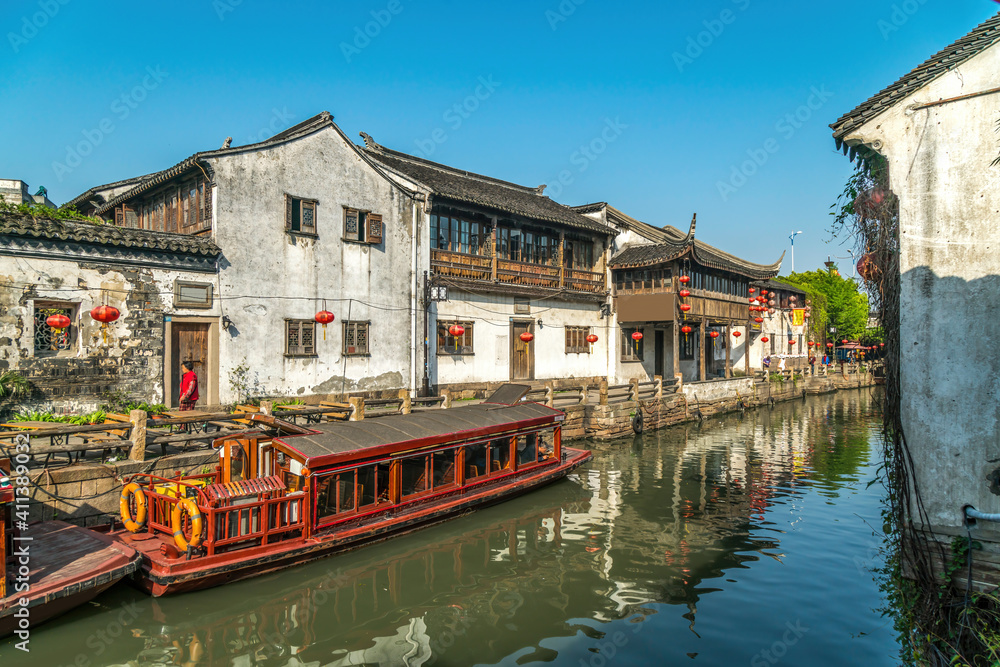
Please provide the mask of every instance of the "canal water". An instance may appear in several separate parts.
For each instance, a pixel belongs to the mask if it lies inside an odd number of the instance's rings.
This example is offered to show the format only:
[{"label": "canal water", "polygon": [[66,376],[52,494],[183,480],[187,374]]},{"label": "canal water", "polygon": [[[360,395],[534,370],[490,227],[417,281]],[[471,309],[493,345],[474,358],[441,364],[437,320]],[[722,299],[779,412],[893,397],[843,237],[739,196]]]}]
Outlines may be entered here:
[{"label": "canal water", "polygon": [[54,666],[156,665],[313,666],[521,665],[542,662],[568,666],[641,665],[895,665],[897,648],[890,622],[876,611],[883,603],[870,569],[878,564],[881,486],[873,483],[879,459],[875,401],[866,389],[792,402],[610,442],[574,442],[595,452],[593,460],[568,479],[528,495],[410,535],[277,574],[203,592],[153,600],[128,587],[118,587],[90,605],[32,631],[27,656],[9,642],[0,647],[0,663]]}]

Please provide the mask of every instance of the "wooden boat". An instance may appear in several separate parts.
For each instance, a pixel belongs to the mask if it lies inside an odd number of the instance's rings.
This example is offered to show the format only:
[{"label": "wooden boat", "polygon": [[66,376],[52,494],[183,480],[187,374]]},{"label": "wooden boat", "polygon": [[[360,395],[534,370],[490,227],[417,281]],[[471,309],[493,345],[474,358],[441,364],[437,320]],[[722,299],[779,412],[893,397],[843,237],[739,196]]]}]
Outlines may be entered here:
[{"label": "wooden boat", "polygon": [[506,384],[484,404],[351,422],[317,424],[307,429],[260,414],[249,417],[262,431],[217,439],[220,461],[215,472],[167,479],[149,475],[132,476],[123,489],[122,516],[126,527],[112,532],[113,538],[140,551],[144,562],[138,576],[140,587],[156,596],[206,588],[297,565],[433,524],[518,495],[561,478],[590,458],[590,452],[561,447],[562,411],[521,400],[529,387]]},{"label": "wooden boat", "polygon": [[[21,641],[29,641],[30,630],[47,621],[89,601],[114,584],[136,572],[140,565],[140,556],[135,549],[93,531],[61,521],[50,521],[25,525],[14,519],[14,487],[5,484],[0,490],[3,517],[0,521],[0,539],[6,576],[0,578],[0,637],[16,634]],[[9,481],[9,460],[3,460],[0,465]]]}]

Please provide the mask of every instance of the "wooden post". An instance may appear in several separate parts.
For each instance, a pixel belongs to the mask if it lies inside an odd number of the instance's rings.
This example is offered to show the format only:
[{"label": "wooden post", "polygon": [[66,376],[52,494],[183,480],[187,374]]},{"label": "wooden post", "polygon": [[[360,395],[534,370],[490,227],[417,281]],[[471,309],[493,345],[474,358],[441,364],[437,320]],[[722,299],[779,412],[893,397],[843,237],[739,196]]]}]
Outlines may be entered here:
[{"label": "wooden post", "polygon": [[707,327],[707,321],[702,317],[698,331],[698,339],[697,339],[699,350],[699,377],[702,382],[706,380],[705,338]]},{"label": "wooden post", "polygon": [[135,461],[142,461],[145,459],[146,437],[147,432],[146,423],[148,416],[145,410],[132,410],[129,414],[129,418],[131,425],[130,437],[131,445],[129,459]]},{"label": "wooden post", "polygon": [[451,408],[452,400],[450,391],[447,389],[443,389],[441,395],[443,399],[441,407],[444,409]]},{"label": "wooden post", "polygon": [[638,386],[639,380],[638,378],[632,378],[629,383],[630,383],[629,396],[629,400],[634,402],[638,402],[639,398],[639,390]]},{"label": "wooden post", "polygon": [[663,377],[658,375],[654,377],[656,384],[656,392],[655,397],[657,401],[661,401],[663,396]]},{"label": "wooden post", "polygon": [[260,413],[266,416],[273,416],[274,403],[273,401],[265,400],[260,401]]},{"label": "wooden post", "polygon": [[600,394],[599,405],[608,405],[608,383],[606,379],[602,379],[599,390]]},{"label": "wooden post", "polygon": [[587,405],[589,400],[589,386],[585,383],[582,387],[580,395],[580,400],[579,405]]},{"label": "wooden post", "polygon": [[409,391],[405,389],[401,389],[399,392],[399,397],[402,401],[400,412],[402,414],[410,414],[412,411],[412,399]]},{"label": "wooden post", "polygon": [[554,384],[551,380],[545,383],[545,404],[547,407],[554,408]]},{"label": "wooden post", "polygon": [[565,233],[560,231],[558,253],[559,271],[559,287],[562,288],[564,284],[565,268]]},{"label": "wooden post", "polygon": [[497,220],[495,216],[492,220],[491,249],[491,280],[496,281],[497,279],[497,261],[498,263],[496,248],[497,250],[497,233],[498,235]]},{"label": "wooden post", "polygon": [[731,323],[727,323],[725,330],[726,341],[725,344],[726,353],[725,364],[725,377],[728,379],[732,377],[731,368],[731,343],[732,339],[731,334]]},{"label": "wooden post", "polygon": [[348,421],[359,421],[365,419],[365,405],[363,397],[349,397],[348,402],[351,406],[352,410]]},{"label": "wooden post", "polygon": [[677,386],[676,393],[681,393],[683,386],[683,382],[684,382],[682,373],[676,373],[675,378],[677,381]]}]

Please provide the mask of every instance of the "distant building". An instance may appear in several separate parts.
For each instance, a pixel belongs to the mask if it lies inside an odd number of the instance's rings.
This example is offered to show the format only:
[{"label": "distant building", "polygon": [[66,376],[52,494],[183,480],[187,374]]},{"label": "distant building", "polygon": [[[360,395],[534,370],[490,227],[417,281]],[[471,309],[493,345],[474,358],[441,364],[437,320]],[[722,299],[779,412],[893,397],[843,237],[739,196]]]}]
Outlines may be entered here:
[{"label": "distant building", "polygon": [[[968,504],[985,513],[1000,513],[1000,412],[998,408],[1000,358],[993,344],[1000,315],[1000,272],[995,254],[1000,245],[1000,135],[996,134],[1000,104],[1000,13],[831,125],[837,143],[853,156],[877,153],[887,160],[892,191],[898,198],[900,294],[898,351],[887,347],[887,358],[899,357],[899,408],[914,477],[905,488],[918,490],[922,511],[910,517],[917,531],[915,543],[924,545],[939,569],[941,553],[951,554],[951,537],[966,535],[963,508]],[[979,521],[970,533],[984,548],[969,550],[975,564],[972,576],[977,587],[1000,584],[1000,523]]]},{"label": "distant building", "polygon": [[30,194],[30,190],[28,184],[18,179],[0,179],[0,196],[5,202],[18,205],[23,203],[36,204],[47,206],[51,208],[56,208],[56,206],[52,201],[48,199],[47,190],[43,187],[38,188],[35,194]]}]

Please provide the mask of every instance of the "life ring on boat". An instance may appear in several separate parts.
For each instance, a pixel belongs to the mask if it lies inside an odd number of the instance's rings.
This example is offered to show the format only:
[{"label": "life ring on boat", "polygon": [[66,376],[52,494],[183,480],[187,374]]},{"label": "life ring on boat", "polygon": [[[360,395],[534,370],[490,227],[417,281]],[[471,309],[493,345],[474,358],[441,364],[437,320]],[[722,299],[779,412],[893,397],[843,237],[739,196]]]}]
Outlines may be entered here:
[{"label": "life ring on boat", "polygon": [[[174,507],[171,514],[171,525],[175,543],[182,552],[186,552],[189,547],[196,547],[200,545],[203,539],[203,519],[197,504],[191,499],[186,498],[178,500]],[[184,537],[182,515],[185,510],[191,520],[192,536],[190,542]]]},{"label": "life ring on boat", "polygon": [[[121,492],[120,501],[120,515],[126,529],[133,533],[137,533],[145,527],[147,519],[147,507],[145,494],[139,484],[132,482],[125,486]],[[132,518],[130,498],[134,497],[136,508],[136,516]]]}]

